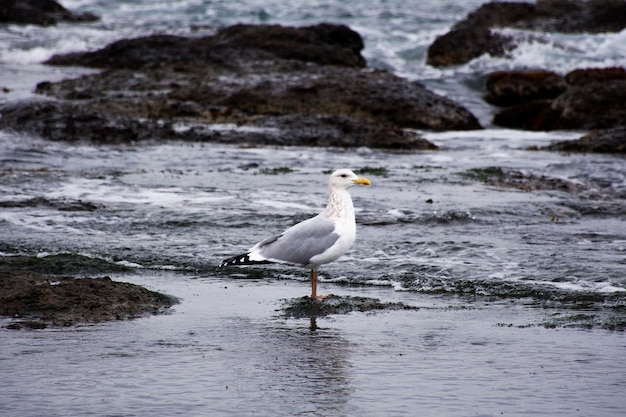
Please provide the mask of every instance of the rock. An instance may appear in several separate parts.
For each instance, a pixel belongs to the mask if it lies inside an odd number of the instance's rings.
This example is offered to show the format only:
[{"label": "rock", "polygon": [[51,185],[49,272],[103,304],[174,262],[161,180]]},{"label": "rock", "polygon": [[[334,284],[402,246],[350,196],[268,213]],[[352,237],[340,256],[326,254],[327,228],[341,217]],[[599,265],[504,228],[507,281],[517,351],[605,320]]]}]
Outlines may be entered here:
[{"label": "rock", "polygon": [[541,99],[551,99],[556,97],[565,91],[567,87],[563,77],[551,71],[500,71],[494,72],[488,75],[486,83],[487,94],[484,97],[485,101],[498,106],[510,106]]},{"label": "rock", "polygon": [[53,140],[84,140],[102,143],[116,143],[149,139],[177,139],[234,143],[315,146],[363,146],[398,149],[437,149],[411,129],[447,130],[481,129],[479,122],[466,108],[428,90],[419,83],[406,80],[385,71],[361,69],[365,62],[359,52],[363,46],[359,35],[344,26],[324,24],[305,28],[239,25],[219,31],[215,36],[199,39],[174,36],[155,36],[116,42],[98,51],[53,57],[49,63],[108,67],[106,71],[56,83],[42,82],[35,91],[64,101],[4,106],[0,127],[32,132]]},{"label": "rock", "polygon": [[22,200],[0,200],[0,208],[18,208],[43,207],[55,209],[61,211],[96,211],[101,207],[97,204],[80,200],[50,199],[43,197],[34,197]]},{"label": "rock", "polygon": [[102,144],[130,143],[147,139],[170,138],[176,136],[170,125],[164,125],[154,121],[142,121],[126,117],[102,113],[85,106],[64,102],[22,102],[6,104],[0,108],[0,129],[8,129],[28,132],[53,141],[65,141],[69,142],[84,141]]},{"label": "rock", "polygon": [[72,65],[103,68],[121,68],[136,69],[144,67],[154,68],[166,65],[178,64],[181,68],[206,64],[232,69],[238,63],[232,61],[261,61],[273,58],[291,59],[307,62],[314,62],[325,65],[335,65],[353,67],[364,67],[367,63],[360,53],[364,46],[360,35],[343,25],[322,24],[299,28],[274,25],[245,25],[241,24],[222,29],[213,36],[195,38],[167,35],[155,35],[147,37],[117,41],[100,50],[91,52],[79,52],[54,56],[45,63],[52,65]]},{"label": "rock", "polygon": [[114,273],[118,274],[131,271],[130,267],[106,260],[73,253],[60,253],[43,256],[24,255],[0,257],[0,276],[4,270],[19,271],[25,271],[48,275],[63,275],[80,276],[93,274]]},{"label": "rock", "polygon": [[494,116],[493,121],[493,125],[517,129],[537,131],[546,130],[553,130],[559,122],[560,114],[558,111],[552,108],[552,102],[548,100],[535,100],[530,102],[524,103],[508,108],[503,109]]},{"label": "rock", "polygon": [[[217,97],[216,105],[230,107],[247,114],[268,115],[299,113],[306,114],[343,115],[366,121],[388,124],[403,128],[442,130],[464,130],[481,128],[478,122],[467,110],[448,99],[434,94],[417,83],[412,83],[384,71],[365,72],[350,70],[334,71],[317,71],[313,74],[300,74],[296,77],[252,85],[244,86],[229,96]],[[190,96],[182,96],[183,101]]]},{"label": "rock", "polygon": [[492,30],[499,28],[514,28],[550,32],[581,33],[618,32],[626,27],[626,3],[622,0],[538,0],[536,4],[515,2],[493,2],[484,4],[461,21],[454,25],[449,32],[437,38],[428,49],[427,64],[437,67],[463,64],[484,54],[495,56],[505,56],[516,47],[518,41],[511,36],[500,34]]},{"label": "rock", "polygon": [[493,123],[500,126],[530,130],[583,129],[608,129],[626,125],[626,72],[624,68],[611,67],[603,69],[581,69],[570,72],[563,77],[549,71],[514,72],[497,72],[489,75],[487,81],[487,92],[485,99],[493,104],[511,106],[502,110],[494,116]]},{"label": "rock", "polygon": [[[192,124],[186,129],[173,129],[172,125],[150,121],[139,122],[135,119],[110,114],[106,117],[99,113],[73,104],[61,102],[47,102],[38,104],[28,103],[8,105],[1,109],[0,128],[27,131],[53,141],[81,141],[102,144],[128,143],[159,138],[192,141],[238,144],[289,146],[327,146],[350,147],[366,146],[375,148],[435,150],[437,146],[422,138],[418,133],[379,123],[369,122],[346,116],[304,114],[258,117],[228,129],[212,129],[210,124]],[[19,207],[23,205],[42,204],[57,207],[61,210],[97,209],[88,203],[29,200],[14,202],[0,202],[0,207]]]},{"label": "rock", "polygon": [[429,48],[427,58],[427,64],[436,67],[443,67],[462,64],[470,61],[484,54],[488,54],[497,57],[504,56],[514,48],[514,42],[512,37],[492,32],[488,29],[454,29],[449,32],[437,38]]},{"label": "rock", "polygon": [[[145,92],[151,90],[169,90],[168,99],[175,103],[186,103],[185,107],[197,116],[211,116],[213,109],[232,109],[232,115],[271,115],[302,112],[319,114],[362,115],[358,118],[393,123],[399,126],[432,129],[475,129],[481,126],[467,110],[447,99],[436,95],[417,83],[412,83],[382,71],[367,72],[355,70],[366,63],[359,53],[362,47],[360,36],[346,27],[323,24],[299,29],[276,26],[261,26],[239,25],[221,30],[215,36],[199,39],[165,36],[118,41],[99,51],[52,57],[47,63],[61,65],[83,65],[121,69],[141,69],[141,73],[130,71],[113,71],[53,85],[48,83],[37,88],[39,92],[67,99],[86,99],[104,96],[104,91]],[[173,111],[159,98],[150,101],[150,109],[163,109],[147,117],[160,117]],[[322,65],[309,65],[311,61]],[[201,104],[189,107],[189,103]]]},{"label": "rock", "polygon": [[276,25],[261,27],[257,25],[234,25],[221,30],[217,33],[216,37],[219,44],[237,45],[238,48],[250,48],[262,50],[284,59],[293,59],[308,62],[314,62],[324,65],[338,65],[350,67],[366,67],[366,61],[361,54],[364,46],[361,36],[347,26],[321,23],[313,26],[303,27],[287,27]]},{"label": "rock", "polygon": [[600,153],[621,154],[626,154],[626,126],[621,128],[593,131],[577,140],[558,141],[540,149],[545,150],[567,152]]},{"label": "rock", "polygon": [[179,302],[175,297],[148,290],[133,284],[113,281],[109,278],[78,278],[43,275],[32,272],[1,269],[0,274],[0,315],[8,316],[17,320],[9,326],[13,329],[28,328],[43,328],[50,324],[62,326],[135,318],[151,314],[159,314]]},{"label": "rock", "polygon": [[532,130],[585,129],[606,129],[615,127],[626,126],[626,80],[611,80],[604,82],[595,82],[580,86],[569,86],[565,92],[552,101],[538,100],[505,109],[495,116],[493,122],[499,126]]},{"label": "rock", "polygon": [[287,300],[283,312],[284,316],[290,318],[308,318],[323,317],[331,315],[346,314],[356,311],[363,312],[368,312],[398,310],[411,310],[418,311],[418,307],[409,306],[398,302],[382,302],[378,299],[366,297],[359,297],[330,295],[323,300],[316,300],[309,297]]},{"label": "rock", "polygon": [[507,3],[491,2],[483,5],[478,9],[470,14],[463,20],[454,25],[449,32],[437,38],[429,48],[427,55],[427,64],[438,67],[457,65],[465,63],[484,54],[488,54],[492,56],[504,56],[516,46],[513,37],[493,32],[492,28],[509,26],[519,20],[529,18],[534,12],[534,6],[526,3]]},{"label": "rock", "polygon": [[45,26],[54,25],[60,22],[90,22],[99,20],[100,18],[90,13],[84,13],[80,14],[71,12],[55,1],[51,0],[3,0],[0,4],[0,23],[32,24]]},{"label": "rock", "polygon": [[624,80],[613,80],[588,84],[581,86],[575,86],[568,88],[566,92],[555,99],[551,107],[561,115],[552,129],[602,129],[620,126],[626,126],[626,79]]},{"label": "rock", "polygon": [[438,147],[415,132],[396,128],[391,125],[363,121],[352,117],[329,115],[312,115],[298,114],[284,116],[263,118],[255,120],[250,124],[257,126],[279,130],[280,134],[275,135],[277,143],[268,143],[280,145],[356,147],[363,146],[374,148],[425,150],[434,150]]},{"label": "rock", "polygon": [[516,22],[514,27],[551,32],[576,33],[592,33],[619,32],[626,27],[626,3],[622,0],[536,0],[536,14],[530,20],[523,19]]},{"label": "rock", "polygon": [[613,80],[626,80],[626,68],[620,67],[609,67],[607,68],[600,68],[578,69],[572,71],[565,75],[565,80],[569,85],[576,86],[583,86],[595,82],[601,82]]},{"label": "rock", "polygon": [[490,186],[494,186],[504,188],[514,188],[529,192],[539,190],[549,190],[560,191],[579,194],[587,190],[585,187],[578,183],[555,177],[539,176],[520,171],[498,167],[487,167],[471,169],[461,173],[462,176],[470,179],[480,181]]}]

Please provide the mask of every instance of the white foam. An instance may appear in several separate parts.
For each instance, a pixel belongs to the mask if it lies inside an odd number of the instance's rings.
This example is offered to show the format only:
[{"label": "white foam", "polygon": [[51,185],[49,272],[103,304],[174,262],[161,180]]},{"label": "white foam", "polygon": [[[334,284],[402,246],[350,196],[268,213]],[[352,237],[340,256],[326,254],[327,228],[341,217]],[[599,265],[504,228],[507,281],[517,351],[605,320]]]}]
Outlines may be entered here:
[{"label": "white foam", "polygon": [[139,269],[145,268],[144,267],[144,266],[140,264],[133,262],[122,260],[123,261],[118,261],[114,263],[121,266],[132,268]]},{"label": "white foam", "polygon": [[45,214],[38,212],[29,211],[28,213],[10,211],[0,212],[0,219],[17,226],[36,231],[47,232],[61,231],[79,236],[98,234],[104,234],[102,232],[91,230],[88,231],[82,228],[72,227],[68,223],[76,224],[77,223],[84,223],[91,219],[77,216],[74,212],[70,215],[46,212]]},{"label": "white foam", "polygon": [[138,204],[155,205],[161,207],[187,210],[217,203],[221,204],[225,201],[232,200],[233,196],[208,194],[204,192],[177,187],[152,187],[154,188],[116,185],[106,180],[83,178],[72,178],[58,188],[47,192],[45,196],[51,199],[66,199],[85,200],[98,203],[113,204]]},{"label": "white foam", "polygon": [[173,129],[178,133],[185,133],[192,129],[200,129],[205,131],[226,132],[253,133],[277,133],[281,131],[279,129],[244,125],[238,125],[234,123],[173,123]]}]

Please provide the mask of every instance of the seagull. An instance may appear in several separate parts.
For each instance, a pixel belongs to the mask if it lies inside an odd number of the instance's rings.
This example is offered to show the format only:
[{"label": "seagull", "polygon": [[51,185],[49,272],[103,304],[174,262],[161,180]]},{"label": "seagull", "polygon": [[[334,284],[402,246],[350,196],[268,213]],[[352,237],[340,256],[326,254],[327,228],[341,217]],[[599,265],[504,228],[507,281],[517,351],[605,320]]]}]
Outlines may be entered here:
[{"label": "seagull", "polygon": [[326,208],[316,216],[296,224],[279,235],[268,238],[256,244],[246,253],[223,260],[219,267],[268,263],[277,263],[301,266],[310,269],[311,293],[311,298],[321,300],[326,297],[317,295],[318,268],[322,265],[336,260],[344,254],[355,241],[356,233],[356,227],[353,203],[348,189],[355,185],[363,185],[368,186],[372,183],[367,178],[359,177],[349,169],[338,169],[331,174],[329,180],[329,199]]}]

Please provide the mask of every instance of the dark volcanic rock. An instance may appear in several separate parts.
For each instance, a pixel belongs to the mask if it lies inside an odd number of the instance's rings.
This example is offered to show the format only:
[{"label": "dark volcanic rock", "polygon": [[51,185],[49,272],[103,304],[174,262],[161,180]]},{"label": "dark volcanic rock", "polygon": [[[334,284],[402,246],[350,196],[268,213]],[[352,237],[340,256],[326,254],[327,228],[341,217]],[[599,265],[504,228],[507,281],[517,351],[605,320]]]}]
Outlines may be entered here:
[{"label": "dark volcanic rock", "polygon": [[7,200],[9,201],[0,200],[0,208],[16,208],[39,207],[44,207],[56,209],[60,211],[94,211],[101,207],[96,204],[79,200],[71,200],[49,199],[42,197],[35,197],[23,200]]},{"label": "dark volcanic rock", "polygon": [[569,86],[565,92],[553,100],[536,100],[503,110],[494,117],[494,124],[507,127],[534,130],[581,129],[605,129],[622,126],[626,126],[626,80],[611,80],[606,82],[591,83],[580,86]]},{"label": "dark volcanic rock", "polygon": [[261,118],[253,121],[252,125],[279,130],[280,134],[275,135],[277,145],[322,146],[356,147],[363,146],[375,148],[396,149],[434,150],[438,147],[414,132],[396,128],[391,125],[367,122],[345,116],[323,115],[305,115],[299,114],[285,116]]},{"label": "dark volcanic rock", "polygon": [[339,296],[331,295],[323,300],[318,300],[307,297],[303,297],[298,299],[288,300],[286,307],[284,309],[284,316],[291,318],[313,318],[341,314],[347,314],[354,311],[367,312],[397,310],[419,310],[419,308],[400,303],[382,302],[378,299],[363,297]]},{"label": "dark volcanic rock", "polygon": [[229,96],[218,99],[217,105],[231,107],[248,114],[272,115],[293,113],[339,115],[349,116],[368,121],[394,125],[401,128],[417,128],[439,130],[456,129],[461,130],[481,128],[478,122],[466,109],[443,97],[436,95],[417,83],[412,83],[382,71],[370,72],[347,71],[344,71],[295,77],[289,80],[270,81],[244,87]]},{"label": "dark volcanic rock", "polygon": [[574,193],[580,193],[585,190],[585,187],[578,183],[554,177],[538,176],[517,170],[505,169],[498,167],[481,168],[471,169],[460,174],[464,177],[483,182],[488,185],[505,188],[514,188],[526,191],[541,190],[553,190]]},{"label": "dark volcanic rock", "polygon": [[55,1],[51,0],[2,0],[0,3],[0,23],[32,24],[45,26],[54,25],[59,22],[89,22],[99,20],[98,17],[90,13],[85,13],[79,14],[71,12]]},{"label": "dark volcanic rock", "polygon": [[560,113],[560,117],[553,129],[602,129],[620,126],[626,126],[626,79],[624,80],[612,80],[604,82],[592,83],[581,86],[575,86],[568,88],[566,92],[555,99],[552,106],[556,111]]},{"label": "dark volcanic rock", "polygon": [[599,68],[579,69],[572,71],[565,75],[565,80],[569,85],[576,86],[581,86],[596,82],[603,82],[613,80],[626,80],[626,68],[620,67],[609,67],[607,68]]},{"label": "dark volcanic rock", "polygon": [[29,131],[54,140],[83,140],[105,143],[170,138],[231,143],[324,146],[363,146],[399,149],[433,149],[437,148],[409,129],[454,130],[481,129],[479,122],[466,108],[428,90],[418,83],[405,80],[385,71],[363,71],[365,61],[360,54],[363,44],[359,35],[345,26],[322,24],[303,28],[239,25],[223,29],[213,36],[194,38],[164,35],[118,41],[98,51],[53,57],[48,63],[63,65],[82,65],[109,68],[104,72],[55,83],[45,82],[39,84],[36,91],[67,102],[4,106],[0,127]]},{"label": "dark volcanic rock", "polygon": [[594,131],[577,140],[560,141],[549,145],[540,149],[567,152],[599,153],[626,154],[626,127],[620,127],[622,128]]},{"label": "dark volcanic rock", "polygon": [[339,65],[351,67],[366,67],[366,62],[361,53],[364,46],[361,36],[346,26],[323,23],[317,25],[300,28],[275,25],[265,27],[260,31],[258,25],[236,25],[223,29],[216,34],[218,44],[233,44],[241,48],[252,48],[269,52],[278,57],[288,59],[294,59],[307,62],[315,62],[325,65]]},{"label": "dark volcanic rock", "polygon": [[549,71],[511,72],[497,72],[489,75],[487,82],[487,92],[485,99],[493,104],[511,106],[502,110],[494,116],[493,123],[499,126],[532,130],[576,129],[607,129],[626,126],[626,69],[613,67],[602,69],[581,69],[570,72],[563,77]]},{"label": "dark volcanic rock", "polygon": [[444,97],[434,94],[418,83],[408,81],[384,71],[362,71],[357,69],[320,66],[296,66],[286,68],[280,66],[268,74],[266,68],[252,70],[246,75],[238,77],[232,76],[227,80],[217,80],[221,70],[216,68],[206,74],[201,67],[182,74],[166,68],[144,70],[138,75],[126,70],[116,70],[53,84],[41,83],[36,91],[64,99],[100,99],[90,105],[101,111],[152,119],[169,119],[189,116],[199,122],[243,122],[250,117],[295,114],[324,115],[342,115],[365,121],[387,124],[400,128],[443,130],[453,129],[462,130],[482,128],[476,118],[465,108]]},{"label": "dark volcanic rock", "polygon": [[143,67],[156,67],[177,63],[184,67],[203,63],[216,64],[228,67],[232,65],[231,61],[236,59],[251,60],[260,60],[272,58],[292,59],[326,65],[336,65],[354,67],[364,67],[366,62],[360,53],[364,46],[360,35],[343,25],[322,24],[299,28],[274,25],[245,25],[241,24],[222,29],[214,36],[199,38],[190,38],[168,35],[157,35],[134,39],[126,39],[115,42],[100,50],[92,52],[80,52],[62,55],[55,55],[45,63],[53,65],[74,65],[103,68],[124,68],[135,69]]},{"label": "dark volcanic rock", "polygon": [[530,19],[521,19],[515,23],[515,27],[526,29],[570,33],[580,33],[584,32],[591,33],[618,32],[626,27],[626,3],[622,0],[536,0],[536,14]]},{"label": "dark volcanic rock", "polygon": [[94,275],[106,273],[119,273],[128,272],[132,270],[131,268],[108,260],[70,253],[61,253],[45,256],[21,255],[0,257],[0,271],[7,270],[15,271],[19,270],[43,274],[60,275],[70,275],[74,276],[94,274]]},{"label": "dark volcanic rock", "polygon": [[535,6],[527,3],[502,3],[494,2],[485,4],[475,11],[469,14],[466,19],[455,24],[449,32],[437,38],[428,49],[427,60],[428,65],[441,67],[465,63],[486,53],[495,56],[504,56],[515,47],[514,38],[490,31],[494,27],[507,27],[520,20],[529,18],[533,15]]},{"label": "dark volcanic rock", "polygon": [[172,138],[176,136],[170,126],[152,121],[146,121],[142,122],[128,117],[105,115],[86,106],[64,102],[51,102],[29,102],[8,104],[0,108],[0,128],[28,132],[53,141],[88,141],[101,144],[130,143],[143,140],[162,138]]},{"label": "dark volcanic rock", "polygon": [[484,98],[489,103],[500,106],[509,106],[540,99],[551,99],[556,97],[565,91],[567,87],[563,77],[551,71],[498,71],[488,75],[486,85],[487,92]]},{"label": "dark volcanic rock", "polygon": [[592,32],[592,33],[621,31],[626,25],[626,3],[622,0],[538,0],[536,4],[516,2],[493,2],[484,4],[455,25],[449,32],[437,38],[429,48],[427,63],[434,66],[445,66],[463,64],[483,54],[489,54],[493,56],[503,56],[516,47],[517,42],[513,37],[502,35],[492,31],[494,29],[507,27],[548,32],[552,31],[570,33]]},{"label": "dark volcanic rock", "polygon": [[15,321],[9,327],[15,329],[26,328],[44,328],[49,323],[62,326],[68,326],[83,323],[91,323],[140,317],[149,314],[157,314],[180,302],[174,297],[151,291],[133,284],[113,281],[107,277],[94,279],[90,278],[53,277],[26,271],[0,270],[0,315],[9,316],[23,321]]},{"label": "dark volcanic rock", "polygon": [[559,122],[560,116],[560,112],[552,108],[552,102],[548,100],[535,100],[530,102],[521,104],[508,108],[502,110],[494,116],[493,121],[494,125],[518,129],[538,131],[545,130],[553,130]]},{"label": "dark volcanic rock", "polygon": [[505,56],[515,45],[514,41],[512,37],[492,32],[488,29],[454,29],[449,32],[437,38],[429,48],[428,51],[427,63],[432,66],[441,67],[463,64],[484,54],[488,54],[492,56]]}]

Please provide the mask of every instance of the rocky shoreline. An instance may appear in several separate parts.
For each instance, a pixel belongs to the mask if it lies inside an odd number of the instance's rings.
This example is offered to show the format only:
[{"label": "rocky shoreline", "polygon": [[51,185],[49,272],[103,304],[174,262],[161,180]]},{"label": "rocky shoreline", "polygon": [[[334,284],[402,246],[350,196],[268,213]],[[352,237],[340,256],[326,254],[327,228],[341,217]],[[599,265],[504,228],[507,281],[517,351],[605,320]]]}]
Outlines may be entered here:
[{"label": "rocky shoreline", "polygon": [[[250,145],[367,147],[388,149],[435,150],[437,146],[421,137],[417,130],[436,131],[482,129],[476,117],[462,105],[432,92],[419,83],[400,78],[384,70],[369,69],[361,52],[365,46],[360,35],[347,26],[323,23],[307,27],[240,24],[218,30],[212,36],[186,37],[165,34],[117,41],[98,50],[53,56],[45,64],[99,68],[103,72],[58,82],[41,82],[35,90],[43,100],[7,103],[1,109],[0,128],[26,132],[54,141],[79,141],[103,144],[133,143],[148,140],[181,140]],[[542,70],[497,72],[486,76],[486,102],[501,107],[492,122],[498,126],[530,130],[576,129],[599,130],[579,141],[544,148],[548,150],[623,153],[626,89],[625,68],[580,69],[564,75]],[[532,3],[486,3],[430,45],[428,63],[434,66],[452,66],[486,53],[514,48],[520,40],[507,37],[487,46],[481,45],[479,33],[487,31],[490,37],[500,37],[491,29],[504,27],[523,28],[529,30],[559,30],[620,31],[626,24],[619,17],[624,11],[623,1],[603,1],[545,0]],[[465,43],[481,48],[461,60],[449,58],[459,50],[470,52]],[[575,11],[577,26],[561,14],[564,9]]]},{"label": "rocky shoreline", "polygon": [[[287,27],[276,25],[236,25],[218,30],[210,36],[186,37],[165,34],[121,40],[94,51],[53,56],[46,64],[99,68],[102,72],[57,82],[41,82],[35,89],[42,99],[7,103],[0,107],[0,129],[26,132],[54,141],[120,144],[152,140],[180,140],[250,145],[364,147],[409,150],[436,150],[437,146],[420,136],[418,130],[440,131],[482,129],[478,119],[462,105],[387,71],[368,68],[362,53],[364,46],[361,36],[347,26],[322,23],[306,27]],[[626,69],[619,68],[581,69],[563,75],[544,70],[496,72],[486,77],[485,101],[500,108],[493,121],[494,125],[527,130],[581,129],[593,131],[578,140],[551,144],[542,151],[626,153]],[[91,279],[52,275],[27,268],[4,267],[0,269],[0,314],[13,317],[35,317],[36,321],[62,325],[128,318],[163,311],[177,302],[174,298],[105,278]],[[462,64],[483,54],[506,56],[520,40],[493,30],[506,27],[538,31],[548,30],[605,32],[622,30],[626,25],[624,1],[541,0],[536,3],[486,3],[433,43],[428,52],[428,64],[439,67]],[[60,21],[89,22],[98,19],[94,14],[74,14],[53,1],[6,1],[0,8],[0,22],[51,25]],[[543,41],[539,31],[535,40]],[[34,326],[17,324],[15,328]],[[113,299],[100,298],[105,293]]]},{"label": "rocky shoreline", "polygon": [[94,278],[82,278],[46,275],[26,270],[10,270],[2,269],[0,273],[0,314],[14,319],[5,327],[16,330],[25,329],[41,329],[50,326],[67,326],[137,318],[152,314],[161,314],[180,301],[177,298],[149,290],[137,285],[112,280],[108,277]]}]

